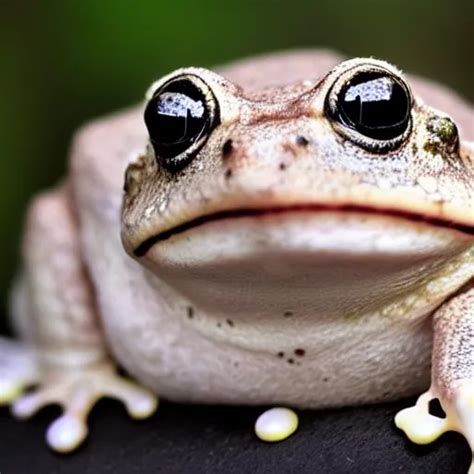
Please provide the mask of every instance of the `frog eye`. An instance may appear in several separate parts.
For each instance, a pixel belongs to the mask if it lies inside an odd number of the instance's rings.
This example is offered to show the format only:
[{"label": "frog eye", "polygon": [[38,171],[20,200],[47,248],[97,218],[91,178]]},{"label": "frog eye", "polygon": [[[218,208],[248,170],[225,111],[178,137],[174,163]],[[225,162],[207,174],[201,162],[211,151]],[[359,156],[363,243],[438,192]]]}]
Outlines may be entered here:
[{"label": "frog eye", "polygon": [[156,158],[162,166],[170,171],[178,171],[188,164],[197,154],[205,143],[211,131],[219,122],[219,115],[218,104],[210,88],[198,76],[184,75],[172,79],[156,90],[146,107],[144,117]]},{"label": "frog eye", "polygon": [[326,112],[337,132],[362,147],[373,152],[384,152],[393,150],[400,146],[411,130],[411,114],[412,98],[409,88],[403,80],[392,72],[380,66],[366,64],[354,68],[342,74],[335,82],[328,93],[325,106]]}]

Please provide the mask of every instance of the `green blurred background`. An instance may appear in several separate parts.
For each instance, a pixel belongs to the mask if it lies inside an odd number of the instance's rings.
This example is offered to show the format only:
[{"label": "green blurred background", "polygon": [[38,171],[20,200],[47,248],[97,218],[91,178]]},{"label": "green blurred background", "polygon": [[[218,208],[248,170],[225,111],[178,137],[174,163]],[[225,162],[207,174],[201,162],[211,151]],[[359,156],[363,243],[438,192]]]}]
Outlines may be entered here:
[{"label": "green blurred background", "polygon": [[473,42],[473,0],[268,0],[236,2],[221,0],[187,2],[154,0],[131,1],[117,0],[80,0],[34,1],[0,0],[0,171],[1,175],[0,206],[0,287],[1,315],[6,308],[8,287],[18,265],[18,253],[23,215],[29,199],[37,191],[55,183],[64,171],[69,141],[74,130],[86,120],[140,100],[147,86],[157,77],[179,66],[196,65],[209,66],[244,56],[276,49],[315,46],[331,47],[349,56],[371,55],[389,60],[405,70],[428,76],[452,86],[470,100],[474,99]]}]

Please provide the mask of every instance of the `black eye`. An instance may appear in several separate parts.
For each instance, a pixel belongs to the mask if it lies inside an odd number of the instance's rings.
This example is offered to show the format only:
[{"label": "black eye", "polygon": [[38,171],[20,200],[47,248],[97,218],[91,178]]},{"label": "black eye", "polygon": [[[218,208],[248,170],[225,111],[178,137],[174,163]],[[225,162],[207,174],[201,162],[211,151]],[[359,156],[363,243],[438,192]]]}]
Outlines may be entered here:
[{"label": "black eye", "polygon": [[383,151],[396,148],[401,142],[410,128],[411,108],[411,94],[403,81],[390,72],[379,69],[348,72],[344,75],[343,82],[337,81],[328,95],[326,102],[326,109],[331,119],[338,124],[337,130],[360,145],[372,151]]},{"label": "black eye", "polygon": [[217,102],[209,88],[197,77],[188,76],[174,79],[163,85],[154,95],[146,107],[144,117],[151,141],[156,157],[164,167],[171,171],[176,171],[184,167],[194,158],[205,143],[209,134],[219,121]]}]

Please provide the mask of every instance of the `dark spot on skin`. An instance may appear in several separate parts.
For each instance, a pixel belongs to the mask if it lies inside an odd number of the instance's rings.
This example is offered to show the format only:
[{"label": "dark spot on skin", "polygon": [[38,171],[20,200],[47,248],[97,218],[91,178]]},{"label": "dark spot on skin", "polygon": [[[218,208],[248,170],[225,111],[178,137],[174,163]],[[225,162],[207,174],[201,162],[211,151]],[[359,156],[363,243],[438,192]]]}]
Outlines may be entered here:
[{"label": "dark spot on skin", "polygon": [[294,350],[294,354],[299,357],[303,357],[305,354],[305,350],[300,348],[298,348]]},{"label": "dark spot on skin", "polygon": [[297,366],[301,366],[301,362],[297,361],[296,364]]},{"label": "dark spot on skin", "polygon": [[423,149],[427,152],[434,155],[438,153],[439,153],[440,149],[439,143],[432,141],[428,141],[423,145]]},{"label": "dark spot on skin", "polygon": [[286,361],[290,364],[294,364],[294,359],[290,358]]},{"label": "dark spot on skin", "polygon": [[279,358],[283,358],[285,354],[283,353],[285,352],[278,352],[277,355]]},{"label": "dark spot on skin", "polygon": [[284,317],[292,317],[294,313],[291,311],[285,311],[284,313]]},{"label": "dark spot on skin", "polygon": [[228,139],[224,144],[222,148],[222,152],[224,157],[226,157],[230,155],[233,151],[233,143],[231,139]]},{"label": "dark spot on skin", "polygon": [[329,378],[327,377],[323,377],[322,381],[324,382],[328,382],[329,380]]},{"label": "dark spot on skin", "polygon": [[233,365],[235,366],[233,367],[239,367],[239,364],[236,360]]},{"label": "dark spot on skin", "polygon": [[187,315],[189,319],[193,319],[194,315],[194,308],[190,306],[188,306],[187,309]]},{"label": "dark spot on skin", "polygon": [[299,146],[304,147],[308,146],[309,142],[307,138],[301,135],[300,135],[296,137],[296,144]]},{"label": "dark spot on skin", "polygon": [[233,174],[231,169],[228,169],[226,170],[224,175],[226,179],[228,179],[232,177],[232,173]]},{"label": "dark spot on skin", "polygon": [[279,165],[279,169],[281,170],[285,170],[286,168],[287,167],[285,163],[280,163]]},{"label": "dark spot on skin", "polygon": [[228,319],[226,320],[227,324],[231,327],[234,327],[234,322],[232,320]]},{"label": "dark spot on skin", "polygon": [[222,326],[222,325],[219,321],[217,324],[218,329],[219,328],[223,327]]},{"label": "dark spot on skin", "polygon": [[416,143],[413,143],[412,146],[412,152],[415,156],[418,152],[418,147]]}]

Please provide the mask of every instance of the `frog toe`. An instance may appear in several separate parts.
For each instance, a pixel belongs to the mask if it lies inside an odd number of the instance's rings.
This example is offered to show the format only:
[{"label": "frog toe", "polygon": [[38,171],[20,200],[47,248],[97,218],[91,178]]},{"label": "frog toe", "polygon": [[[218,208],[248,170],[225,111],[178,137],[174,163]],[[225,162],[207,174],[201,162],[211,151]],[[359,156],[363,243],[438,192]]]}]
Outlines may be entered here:
[{"label": "frog toe", "polygon": [[35,390],[18,398],[11,406],[11,411],[14,416],[19,419],[26,419],[32,416],[41,409],[51,404],[56,403],[56,398],[52,396],[51,391],[39,390]]},{"label": "frog toe", "polygon": [[62,453],[70,452],[79,447],[86,438],[88,433],[88,428],[85,418],[71,413],[66,413],[54,421],[49,427],[47,431],[46,438],[48,444],[54,451]]},{"label": "frog toe", "polygon": [[128,413],[133,419],[143,419],[149,417],[156,411],[158,404],[158,399],[153,393],[132,381],[125,378],[116,378],[111,386],[107,389],[107,396],[120,400],[124,403]]}]

